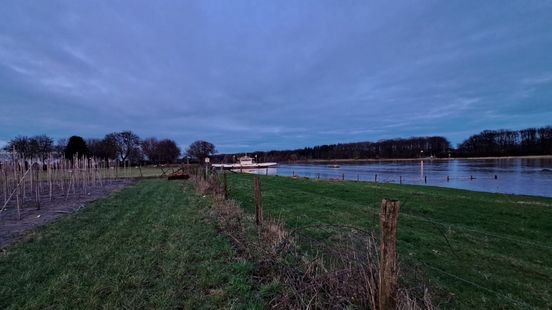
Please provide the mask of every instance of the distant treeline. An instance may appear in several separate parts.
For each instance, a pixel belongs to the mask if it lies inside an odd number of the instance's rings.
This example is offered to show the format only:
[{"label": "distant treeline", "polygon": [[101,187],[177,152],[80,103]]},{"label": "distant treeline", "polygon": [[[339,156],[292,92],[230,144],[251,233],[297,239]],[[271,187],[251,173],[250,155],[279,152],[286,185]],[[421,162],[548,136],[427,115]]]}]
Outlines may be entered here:
[{"label": "distant treeline", "polygon": [[[543,155],[552,155],[552,127],[548,126],[540,128],[530,128],[518,131],[506,130],[486,130],[470,137],[454,149],[446,138],[438,136],[428,137],[415,137],[403,139],[391,139],[374,142],[363,142],[323,145],[300,149],[249,153],[260,161],[274,161],[279,162],[305,160],[358,159],[405,158],[435,157],[439,158],[448,157],[475,157],[498,156]],[[220,154],[216,156],[215,161],[232,162],[241,154]]]},{"label": "distant treeline", "polygon": [[[552,126],[537,128],[529,128],[517,131],[509,130],[486,130],[470,137],[454,148],[446,138],[439,136],[381,140],[377,142],[363,142],[322,145],[300,149],[249,153],[260,161],[274,161],[278,162],[308,160],[408,158],[434,157],[438,158],[451,157],[521,156],[526,155],[552,155]],[[168,139],[158,140],[154,138],[142,139],[131,131],[109,133],[102,139],[84,139],[78,136],[73,136],[68,139],[61,139],[54,143],[53,139],[45,135],[29,137],[18,136],[10,140],[4,149],[7,153],[13,150],[27,158],[44,160],[52,154],[71,158],[75,155],[93,157],[104,159],[118,159],[122,162],[141,163],[175,163],[183,160],[203,163],[206,156],[212,157],[214,162],[235,162],[237,158],[244,154],[216,154],[215,146],[209,142],[200,140],[193,143],[186,149],[186,159],[181,157],[182,152],[175,141]]]},{"label": "distant treeline", "polygon": [[456,151],[457,156],[468,157],[505,156],[542,155],[548,155],[552,154],[552,126],[537,128],[529,128],[517,131],[507,130],[486,130],[476,135],[470,137],[459,145]]},{"label": "distant treeline", "polygon": [[110,133],[101,138],[93,138],[85,139],[79,136],[72,136],[68,139],[60,139],[55,143],[53,139],[47,135],[27,136],[17,136],[11,139],[3,149],[4,153],[0,153],[0,165],[2,159],[13,159],[12,152],[16,153],[22,158],[29,161],[39,161],[44,162],[49,159],[63,158],[72,159],[76,156],[80,158],[96,158],[102,160],[118,160],[120,164],[171,164],[180,162],[205,163],[205,158],[213,155],[217,152],[215,146],[210,142],[198,140],[190,144],[185,150],[185,158],[181,157],[182,152],[175,141],[170,139],[158,139],[153,137],[142,139],[131,130],[124,131]]},{"label": "distant treeline", "polygon": [[[363,142],[323,145],[293,150],[274,151],[264,152],[256,152],[250,153],[250,156],[255,156],[261,161],[277,161],[316,160],[345,159],[402,158],[412,158],[429,156],[442,157],[446,157],[451,149],[450,143],[445,137],[416,137],[405,139],[396,139],[384,140],[376,142]],[[217,159],[226,162],[231,162],[237,154],[220,154]]]},{"label": "distant treeline", "polygon": [[116,159],[122,162],[129,162],[133,164],[140,163],[174,163],[179,159],[181,152],[175,141],[168,139],[157,140],[156,138],[141,139],[138,135],[130,131],[108,133],[103,139],[95,138],[85,139],[79,136],[72,136],[68,139],[60,139],[55,144],[53,139],[45,135],[41,135],[29,137],[25,136],[18,136],[10,140],[3,150],[9,154],[14,151],[24,158],[30,160],[39,160],[44,161],[51,156],[55,158],[64,157],[71,160],[73,156],[84,157],[94,157],[103,160],[112,160]]}]

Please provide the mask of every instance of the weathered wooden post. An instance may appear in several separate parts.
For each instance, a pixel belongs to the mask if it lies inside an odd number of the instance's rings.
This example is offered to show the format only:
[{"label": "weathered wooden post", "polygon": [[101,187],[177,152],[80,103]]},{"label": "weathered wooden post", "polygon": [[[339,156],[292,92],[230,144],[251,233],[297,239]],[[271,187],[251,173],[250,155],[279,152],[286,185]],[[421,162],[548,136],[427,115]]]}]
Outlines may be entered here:
[{"label": "weathered wooden post", "polygon": [[224,199],[226,200],[228,199],[228,195],[227,180],[227,174],[225,173],[223,173],[224,192]]},{"label": "weathered wooden post", "polygon": [[496,175],[494,175],[494,179],[497,180],[498,178],[498,176]]},{"label": "weathered wooden post", "polygon": [[424,183],[427,184],[427,176],[424,176]]},{"label": "weathered wooden post", "polygon": [[320,173],[317,173],[317,179],[320,179]]},{"label": "weathered wooden post", "polygon": [[450,180],[450,178],[447,174],[447,178],[446,179],[448,183]]},{"label": "weathered wooden post", "polygon": [[205,180],[207,180],[209,176],[210,159],[211,158],[207,157],[205,159]]},{"label": "weathered wooden post", "polygon": [[254,178],[254,187],[255,199],[256,219],[256,224],[257,226],[261,226],[263,222],[262,198],[261,189],[260,178],[256,175]]},{"label": "weathered wooden post", "polygon": [[374,182],[377,182],[377,179],[378,175],[376,174],[375,173]]},{"label": "weathered wooden post", "polygon": [[387,310],[396,309],[396,301],[398,277],[397,262],[397,250],[396,246],[397,240],[397,225],[400,206],[400,202],[397,200],[382,199],[381,208],[380,220],[381,232],[380,263],[379,278],[379,310]]},{"label": "weathered wooden post", "polygon": [[36,198],[35,196],[36,201],[37,209],[40,210],[40,173],[40,166],[37,166],[36,179],[36,186],[35,190]]},{"label": "weathered wooden post", "polygon": [[343,172],[342,177],[342,181],[346,180],[345,179],[345,175]]},{"label": "weathered wooden post", "polygon": [[3,191],[4,197],[4,204],[7,200],[8,184],[8,176],[7,171],[8,167],[6,163],[4,166],[2,171],[4,176],[4,181],[3,183],[4,187]]}]

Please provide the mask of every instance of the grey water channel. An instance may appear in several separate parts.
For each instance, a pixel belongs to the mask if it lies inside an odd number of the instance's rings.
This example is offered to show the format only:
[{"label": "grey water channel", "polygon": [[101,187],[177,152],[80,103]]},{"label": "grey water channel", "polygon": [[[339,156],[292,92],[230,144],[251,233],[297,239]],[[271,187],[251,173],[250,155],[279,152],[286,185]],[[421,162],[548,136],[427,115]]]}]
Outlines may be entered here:
[{"label": "grey water channel", "polygon": [[254,170],[249,172],[263,174],[286,176],[295,176],[312,178],[378,182],[398,183],[437,186],[479,191],[552,197],[552,158],[505,158],[503,159],[460,159],[404,161],[377,161],[362,163],[332,165],[328,164],[280,164],[275,168]]}]

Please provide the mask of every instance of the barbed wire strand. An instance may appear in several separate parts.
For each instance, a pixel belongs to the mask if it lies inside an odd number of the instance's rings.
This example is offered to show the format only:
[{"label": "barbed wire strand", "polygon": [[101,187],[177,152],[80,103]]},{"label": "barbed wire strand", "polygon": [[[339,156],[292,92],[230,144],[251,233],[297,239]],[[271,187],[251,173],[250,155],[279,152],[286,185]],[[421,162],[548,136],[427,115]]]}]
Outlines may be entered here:
[{"label": "barbed wire strand", "polygon": [[496,291],[474,282],[463,278],[456,275],[443,270],[439,268],[435,267],[423,262],[419,261],[419,263],[430,269],[434,270],[441,273],[460,281],[466,283],[490,293],[492,293],[509,301],[516,304],[521,305],[527,308],[533,308],[533,307],[526,303],[520,300],[515,299]]}]

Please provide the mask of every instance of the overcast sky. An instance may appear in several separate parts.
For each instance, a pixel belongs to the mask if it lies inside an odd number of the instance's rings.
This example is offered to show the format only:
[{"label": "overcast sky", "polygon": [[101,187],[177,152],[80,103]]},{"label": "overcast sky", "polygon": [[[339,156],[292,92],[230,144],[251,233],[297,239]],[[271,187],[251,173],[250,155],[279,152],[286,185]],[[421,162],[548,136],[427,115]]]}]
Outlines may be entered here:
[{"label": "overcast sky", "polygon": [[294,148],[319,144],[426,135],[443,135],[455,143],[483,129],[520,128],[552,124],[552,1],[515,1],[235,1],[43,1],[5,0],[0,7],[0,144],[17,135],[47,134],[59,138],[74,134],[86,137],[103,137],[107,132],[131,129],[142,137],[173,138],[183,147],[198,138],[213,142],[221,152],[230,152]]}]

